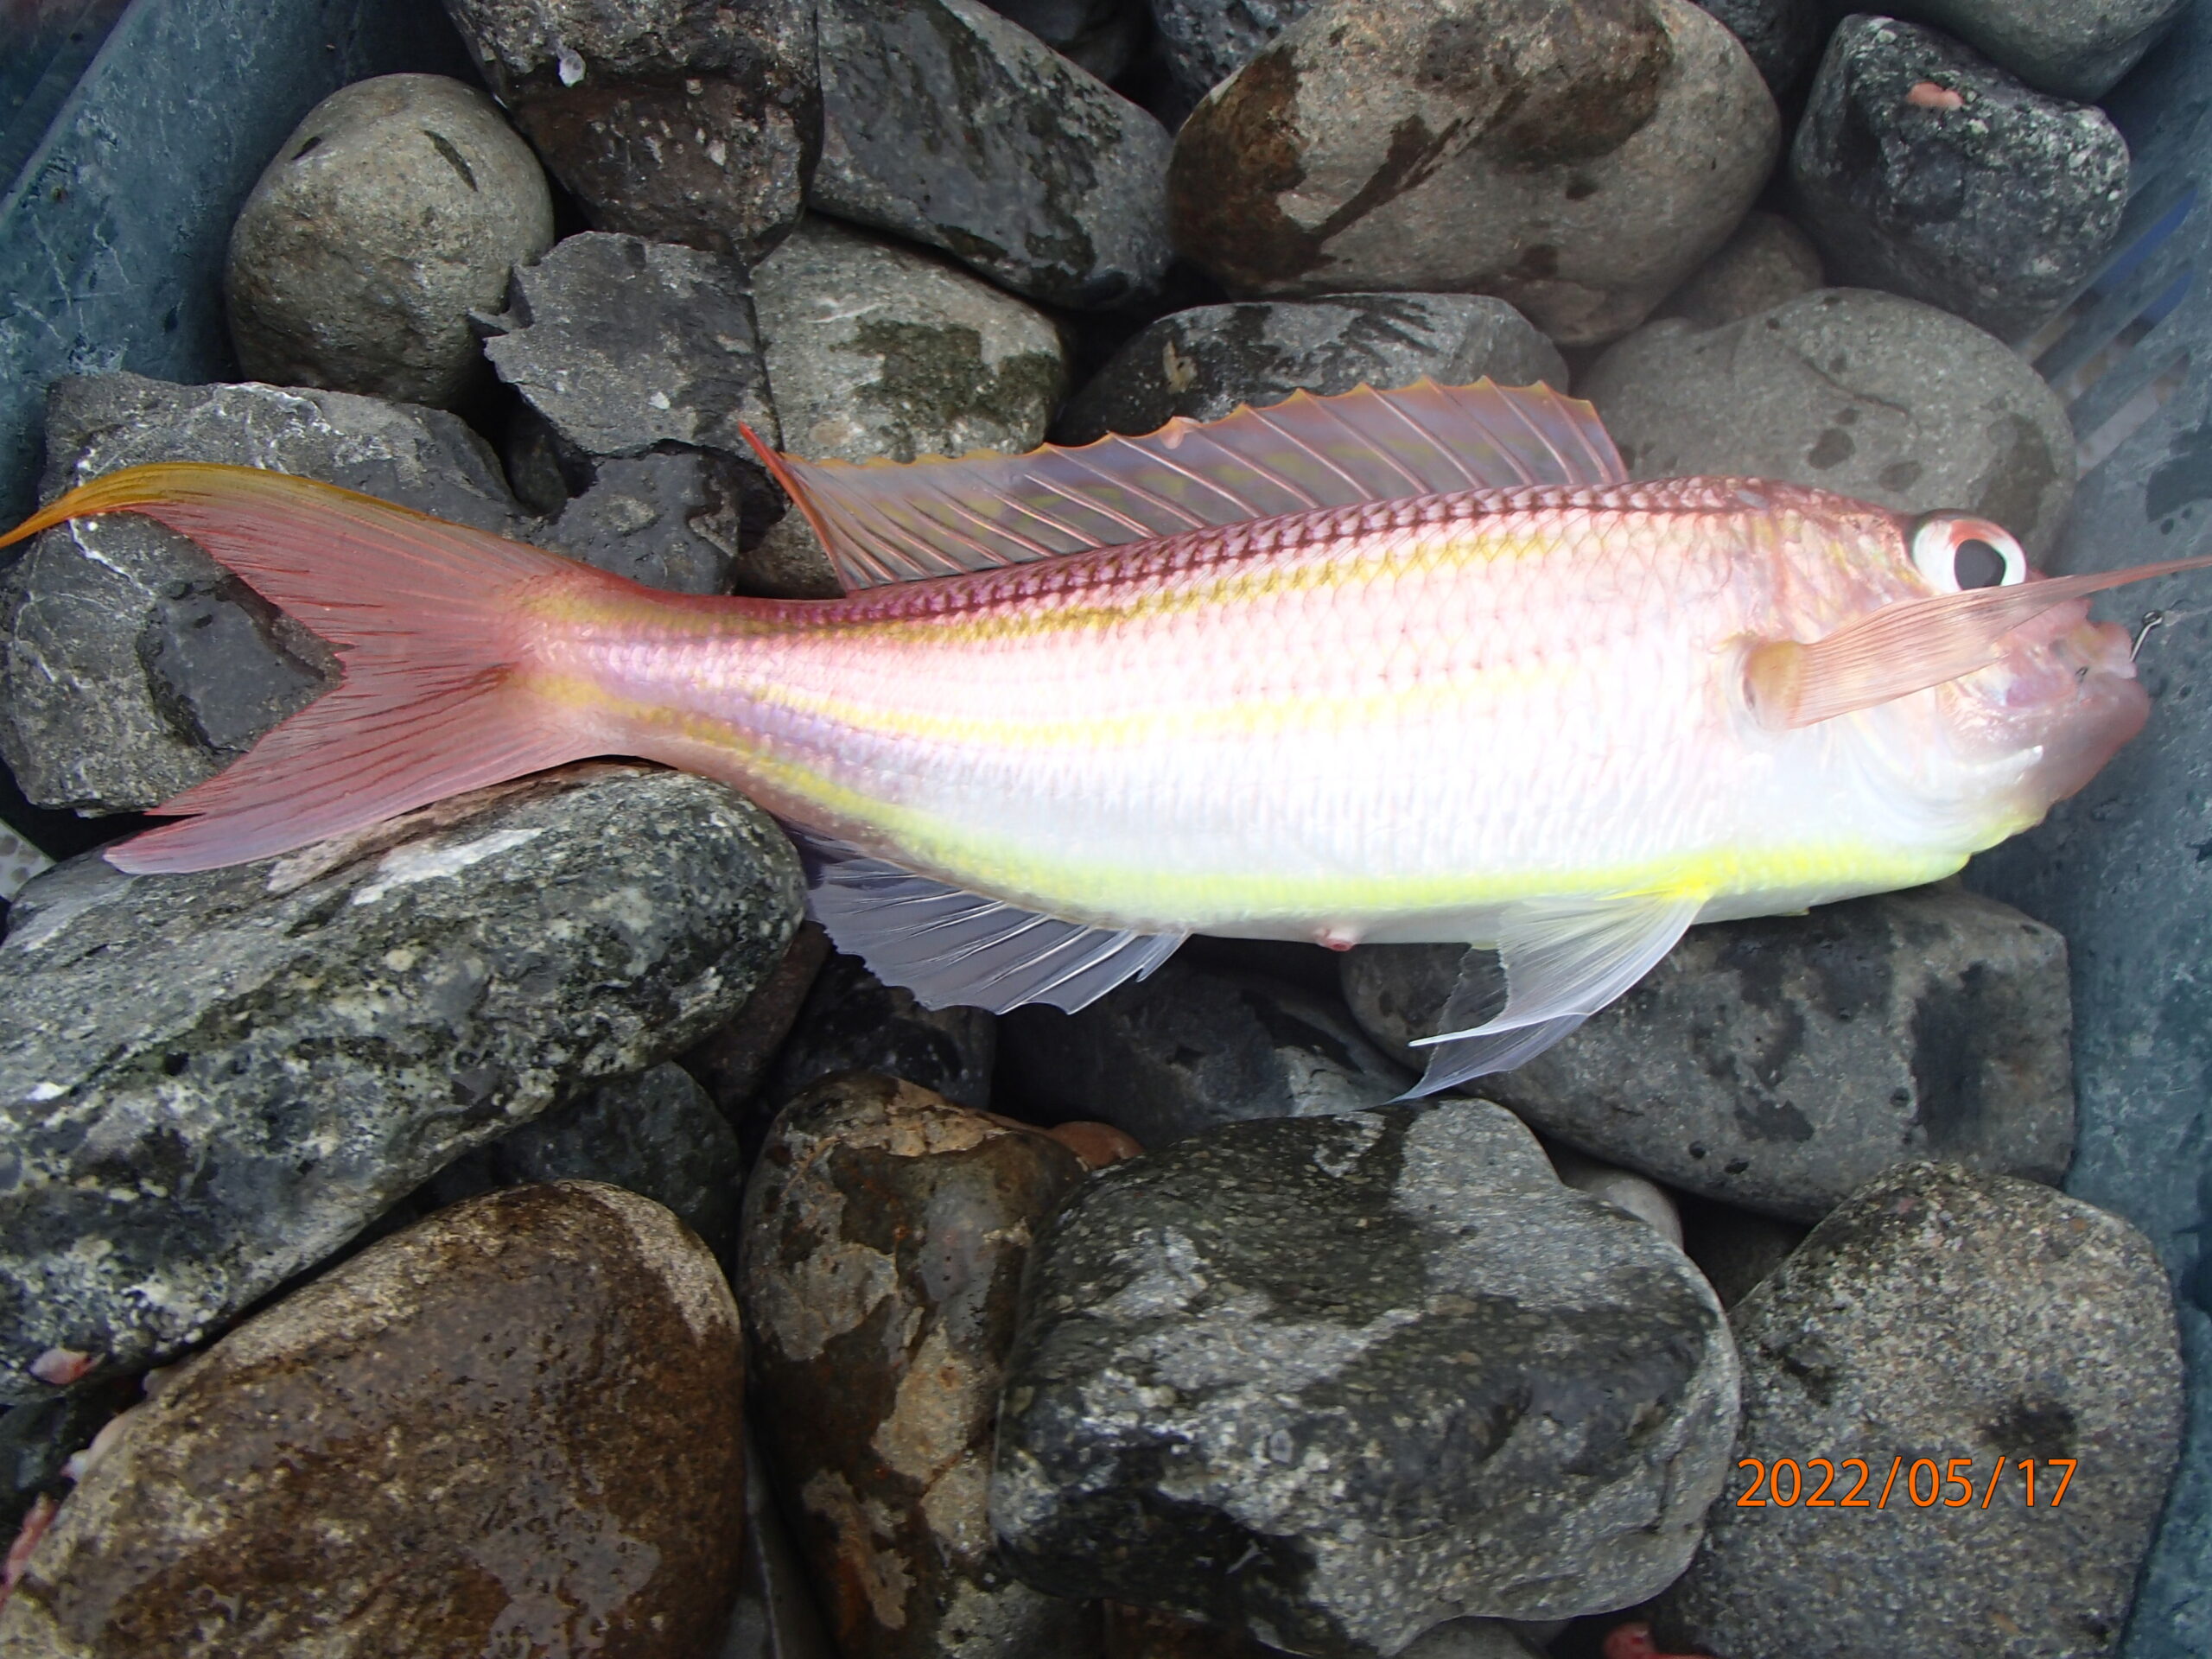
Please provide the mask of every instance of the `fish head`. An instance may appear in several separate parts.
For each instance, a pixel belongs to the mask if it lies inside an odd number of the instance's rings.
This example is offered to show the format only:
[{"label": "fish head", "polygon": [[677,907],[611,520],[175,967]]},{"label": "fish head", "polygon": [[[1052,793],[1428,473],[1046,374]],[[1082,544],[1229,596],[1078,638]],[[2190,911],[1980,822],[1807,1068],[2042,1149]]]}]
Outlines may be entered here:
[{"label": "fish head", "polygon": [[[1878,557],[1860,569],[1849,602],[1886,618],[1880,633],[1868,630],[1855,667],[1839,659],[1838,677],[1859,674],[1870,686],[1893,676],[1920,690],[1864,707],[1866,730],[1878,733],[1921,799],[1961,825],[1972,842],[1986,845],[2040,821],[2053,804],[2079,791],[2145,726],[2150,701],[2136,677],[2128,630],[2090,619],[2088,597],[2068,595],[2096,578],[2048,578],[2030,568],[2018,540],[1993,521],[1956,512],[1912,517],[1881,513],[1885,524],[1867,524]],[[1946,664],[1969,664],[1964,671],[1935,678]]]}]

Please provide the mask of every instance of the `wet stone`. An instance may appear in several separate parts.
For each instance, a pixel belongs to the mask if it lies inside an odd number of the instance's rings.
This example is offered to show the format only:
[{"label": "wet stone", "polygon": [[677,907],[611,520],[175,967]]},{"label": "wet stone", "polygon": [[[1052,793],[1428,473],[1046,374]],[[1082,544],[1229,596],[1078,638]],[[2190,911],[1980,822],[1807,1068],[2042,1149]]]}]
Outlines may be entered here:
[{"label": "wet stone", "polygon": [[[1880,1511],[1859,1517],[1778,1500],[1738,1509],[1733,1485],[1713,1507],[1699,1557],[1654,1611],[1662,1646],[1827,1659],[1891,1651],[1924,1659],[1985,1659],[1995,1653],[2082,1659],[2113,1651],[2180,1446],[2182,1372],[2167,1278],[2147,1242],[2120,1218],[2035,1184],[1920,1164],[1885,1174],[1836,1211],[1731,1315],[1744,1365],[1744,1418],[1735,1455],[1764,1461],[1863,1459],[1869,1476],[1858,1501],[1873,1509],[1895,1465],[1897,1482]],[[1842,1464],[1830,1500],[1849,1497],[1859,1471]],[[2027,1508],[2023,1459],[2036,1462],[2036,1508]],[[2051,1459],[2075,1460],[2061,1503],[2053,1503],[2064,1468]]]},{"label": "wet stone", "polygon": [[1614,0],[1596,8],[1517,7],[1498,0],[1380,0],[1380,3],[1306,11],[1194,112],[1176,137],[1168,206],[1176,245],[1241,297],[1291,298],[1378,289],[1488,293],[1509,301],[1560,345],[1595,344],[1626,332],[1720,245],[1764,182],[1779,144],[1779,119],[1764,84],[1733,35],[1688,0]]},{"label": "wet stone", "polygon": [[593,1652],[617,1659],[706,1651],[733,1599],[742,1508],[742,1351],[737,1312],[716,1265],[666,1211],[640,1198],[593,1183],[563,1183],[486,1195],[384,1241],[246,1323],[199,1357],[131,1416],[67,1503],[0,1616],[0,1654],[13,1659],[101,1659],[128,1651],[193,1659],[309,1651],[339,1659],[504,1651]]},{"label": "wet stone", "polygon": [[1214,87],[1231,76],[1311,5],[1313,0],[1151,0],[1151,8],[1177,101],[1185,113]]},{"label": "wet stone", "polygon": [[2034,87],[2060,97],[2085,101],[2101,99],[2146,52],[2184,8],[2187,0],[2041,0],[2024,4],[2017,0],[1905,0],[1883,9],[1891,15],[1931,25],[1961,39]]},{"label": "wet stone", "polygon": [[698,1084],[680,1065],[666,1062],[639,1074],[601,1085],[447,1165],[416,1196],[435,1208],[496,1188],[564,1179],[588,1179],[622,1188],[661,1205],[696,1234],[720,1262],[734,1265],[743,1177],[737,1136]]},{"label": "wet stone", "polygon": [[822,162],[808,200],[823,211],[941,249],[1004,288],[1057,305],[1087,309],[1138,304],[1160,288],[1171,254],[1165,226],[1164,179],[1170,140],[1158,122],[978,0],[824,0],[818,9],[824,123]]},{"label": "wet stone", "polygon": [[[209,777],[244,753],[268,728],[336,682],[334,658],[315,636],[269,606],[186,538],[139,515],[118,513],[45,531],[0,576],[0,752],[27,797],[41,805],[115,812],[149,807]],[[249,385],[183,386],[118,372],[59,381],[48,398],[42,501],[92,478],[135,463],[186,461],[260,466],[315,478],[496,533],[518,534],[522,523],[490,449],[454,415],[338,392]]]},{"label": "wet stone", "polygon": [[[2056,932],[1999,903],[1957,889],[1939,887],[1822,906],[1808,914],[1696,927],[1641,983],[1550,1052],[1478,1085],[1546,1135],[1687,1191],[1787,1218],[1815,1222],[1855,1188],[1895,1164],[1932,1156],[2056,1184],[2071,1159],[2074,1128],[2070,1000],[2064,942]],[[1445,947],[1372,947],[1350,1001],[1378,1036],[1425,1033],[1443,1002],[1421,1007],[1441,982]],[[1385,1005],[1406,1012],[1402,1024],[1376,1016]]]},{"label": "wet stone", "polygon": [[1700,327],[1716,327],[1769,310],[1824,284],[1825,277],[1819,253],[1804,232],[1779,215],[1756,211],[1747,215],[1723,246],[1662,303],[1654,318],[1681,317]]},{"label": "wet stone", "polygon": [[130,877],[92,854],[59,865],[18,895],[0,957],[0,1131],[10,1153],[10,1185],[0,1197],[0,1400],[41,1399],[51,1391],[28,1368],[49,1348],[94,1356],[94,1377],[144,1367],[210,1336],[261,1296],[336,1249],[449,1161],[598,1083],[655,1066],[730,1017],[783,954],[801,904],[798,861],[772,822],[724,786],[684,774],[601,765],[493,788],[285,857],[194,874]]},{"label": "wet stone", "polygon": [[537,264],[517,270],[508,309],[485,321],[494,332],[484,346],[503,380],[516,387],[571,452],[593,457],[642,455],[659,444],[675,443],[749,456],[739,424],[747,423],[772,442],[778,435],[745,269],[730,257],[633,236],[588,233],[565,238]]},{"label": "wet stone", "polygon": [[1627,1213],[1559,1185],[1532,1135],[1502,1108],[1459,1101],[1437,1109],[1395,1107],[1325,1119],[1235,1124],[1093,1175],[1039,1236],[1001,1413],[990,1508],[1004,1553],[1027,1581],[1066,1595],[1103,1595],[1229,1626],[1299,1653],[1394,1652],[1440,1621],[1469,1615],[1544,1618],[1633,1603],[1669,1582],[1688,1560],[1728,1465],[1735,1416],[1735,1358],[1719,1306],[1680,1253]]},{"label": "wet stone", "polygon": [[729,1122],[738,1125],[742,1111],[761,1087],[830,950],[828,938],[819,925],[807,920],[795,932],[781,962],[755,989],[738,1014],[678,1059]]},{"label": "wet stone", "polygon": [[1637,1217],[1678,1248],[1682,1244],[1682,1224],[1675,1202],[1664,1188],[1643,1176],[1586,1156],[1563,1146],[1546,1146],[1547,1154],[1562,1184],[1606,1201]]},{"label": "wet stone", "polygon": [[469,314],[503,304],[512,267],[532,261],[553,244],[552,201],[537,161],[481,91],[442,76],[400,73],[349,85],[316,105],[270,161],[232,228],[225,283],[232,334],[247,378],[313,385],[436,405],[451,404],[486,378]]},{"label": "wet stone", "polygon": [[1772,92],[1778,97],[1792,89],[1817,57],[1831,16],[1821,0],[1695,0],[1737,37]]},{"label": "wet stone", "polygon": [[[823,218],[810,216],[753,275],[755,305],[786,448],[810,460],[905,461],[985,449],[1016,454],[1037,447],[1066,387],[1067,368],[1058,330],[1040,311],[935,257]],[[830,596],[841,591],[810,529],[794,512],[778,523],[745,563],[745,591],[775,596]]]},{"label": "wet stone", "polygon": [[1000,1020],[1001,1100],[1026,1118],[1048,1123],[1075,1118],[1109,1122],[1151,1149],[1236,1120],[1308,1116],[1362,1110],[1397,1097],[1414,1077],[1369,1042],[1341,1007],[1288,984],[1255,976],[1205,971],[1173,959],[1145,980],[1127,983],[1075,1015],[1039,1005],[1015,1010]]},{"label": "wet stone", "polygon": [[2035,560],[2054,546],[2074,494],[2075,443],[2063,404],[2024,360],[1988,334],[1937,308],[1872,290],[1829,288],[1806,294],[1764,313],[1702,332],[1678,319],[1653,323],[1609,349],[1579,382],[1578,392],[1593,403],[1637,478],[1732,474],[1808,485],[1909,512],[1954,508],[1988,517],[2012,531]]},{"label": "wet stone", "polygon": [[471,47],[494,93],[597,228],[733,254],[751,264],[796,221],[820,146],[821,118],[813,8],[791,0],[627,0],[617,6],[590,0],[445,0],[446,9]]},{"label": "wet stone", "polygon": [[1178,416],[1206,422],[1227,416],[1242,404],[1265,408],[1301,390],[1325,396],[1350,391],[1363,384],[1392,391],[1427,377],[1446,385],[1470,384],[1487,376],[1507,386],[1543,382],[1565,389],[1567,372],[1556,350],[1529,322],[1503,301],[1472,295],[1343,295],[1312,302],[1258,302],[1198,308],[1163,317],[1133,337],[1079,394],[1055,425],[1058,442],[1084,444],[1111,432],[1147,435]]},{"label": "wet stone", "polygon": [[818,972],[774,1065],[758,1106],[772,1113],[824,1077],[843,1071],[870,1071],[904,1080],[979,1112],[991,1107],[999,1021],[989,1011],[969,1007],[925,1007],[908,990],[882,984],[858,957],[832,954]]},{"label": "wet stone", "polygon": [[609,457],[588,462],[588,480],[580,493],[564,503],[553,520],[532,534],[538,544],[651,587],[702,595],[728,593],[744,556],[745,543],[757,538],[773,507],[768,488],[759,467],[728,454],[666,443],[641,455]]},{"label": "wet stone", "polygon": [[1934,31],[1881,17],[1847,18],[1831,39],[1789,155],[1789,174],[1797,215],[1820,245],[1829,270],[1839,282],[1891,291],[1942,307],[2008,340],[2027,334],[2098,271],[2118,232],[2130,184],[2127,143],[2102,111],[2037,93],[1980,56]]},{"label": "wet stone", "polygon": [[1015,1326],[1016,1299],[1034,1229],[1084,1176],[1076,1155],[1043,1135],[963,1109],[909,1083],[855,1074],[830,1080],[797,1099],[778,1121],[747,1187],[740,1293],[751,1334],[765,1456],[811,1568],[839,1650],[849,1659],[979,1659],[1096,1653],[1098,1610],[1044,1593],[1010,1577],[994,1545],[984,1499],[1002,1365]]}]

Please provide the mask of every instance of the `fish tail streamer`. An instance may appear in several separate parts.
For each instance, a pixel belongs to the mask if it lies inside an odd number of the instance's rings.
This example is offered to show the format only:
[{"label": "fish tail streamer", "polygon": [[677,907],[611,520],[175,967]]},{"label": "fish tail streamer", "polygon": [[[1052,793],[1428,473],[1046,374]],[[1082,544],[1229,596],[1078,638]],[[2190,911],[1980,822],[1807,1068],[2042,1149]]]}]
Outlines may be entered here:
[{"label": "fish tail streamer", "polygon": [[462,792],[601,752],[601,745],[531,688],[532,615],[636,586],[558,556],[310,480],[248,467],[173,462],[120,469],[69,492],[1,539],[1,547],[67,520],[122,511],[143,513],[188,537],[258,592],[338,648],[344,675],[340,684],[274,728],[226,771],[162,804],[158,813],[183,819],[107,848],[110,861],[130,873],[196,871],[283,853]]}]

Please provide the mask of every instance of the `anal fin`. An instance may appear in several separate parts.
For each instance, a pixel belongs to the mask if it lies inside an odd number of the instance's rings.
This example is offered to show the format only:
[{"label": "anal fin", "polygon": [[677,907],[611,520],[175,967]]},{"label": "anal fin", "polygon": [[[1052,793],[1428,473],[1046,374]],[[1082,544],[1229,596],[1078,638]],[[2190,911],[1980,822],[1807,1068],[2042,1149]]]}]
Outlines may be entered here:
[{"label": "anal fin", "polygon": [[1427,1068],[1408,1097],[1427,1096],[1476,1077],[1515,1069],[1564,1039],[1592,1014],[1629,990],[1671,950],[1702,907],[1707,894],[1686,892],[1578,901],[1534,901],[1508,906],[1497,917],[1495,944],[1506,976],[1504,1007],[1488,1019],[1480,1015],[1496,1001],[1496,976],[1479,950],[1471,950],[1433,1036],[1415,1040],[1414,1046],[1430,1051]]},{"label": "anal fin", "polygon": [[1000,1014],[1031,1003],[1045,1003],[1074,1013],[1129,979],[1145,977],[1172,956],[1186,935],[1107,929],[1058,918],[961,889],[793,826],[787,826],[806,856],[810,911],[841,951],[860,957],[880,981],[910,990],[925,1007],[974,1006]]}]

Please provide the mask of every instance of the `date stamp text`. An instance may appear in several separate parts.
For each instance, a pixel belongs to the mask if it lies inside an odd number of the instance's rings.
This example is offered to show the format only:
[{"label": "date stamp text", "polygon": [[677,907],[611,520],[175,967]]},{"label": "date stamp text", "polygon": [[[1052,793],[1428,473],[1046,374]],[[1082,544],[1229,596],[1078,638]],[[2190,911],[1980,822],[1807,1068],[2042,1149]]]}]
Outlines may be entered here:
[{"label": "date stamp text", "polygon": [[1736,1500],[1736,1508],[1790,1507],[1885,1510],[1896,1506],[1990,1509],[1993,1504],[2055,1508],[2063,1502],[2075,1474],[2077,1459],[1999,1459],[1983,1473],[1977,1459],[1908,1459],[1900,1453],[1885,1469],[1863,1459],[1738,1459],[1738,1469],[1750,1481]]}]

